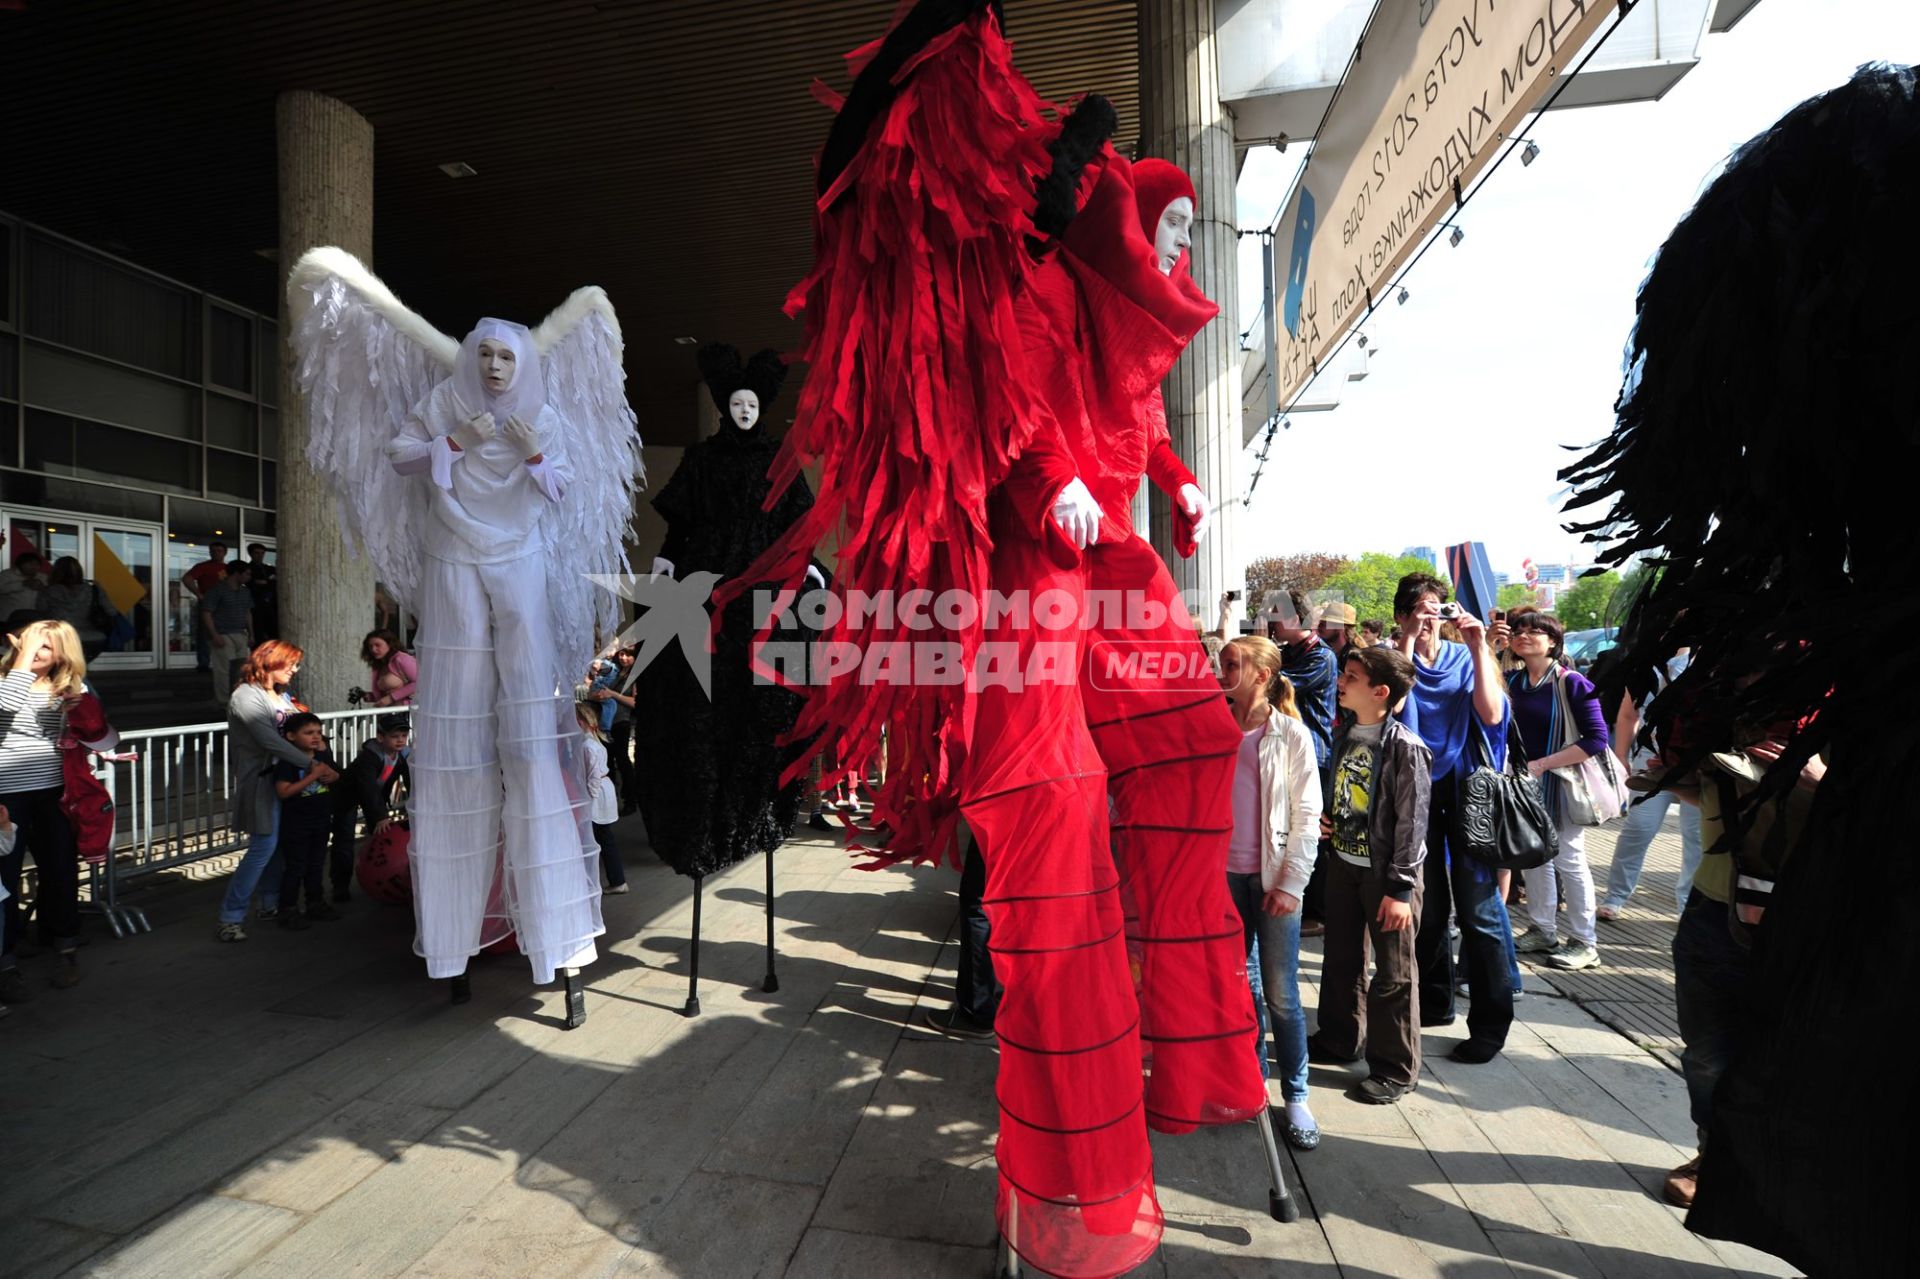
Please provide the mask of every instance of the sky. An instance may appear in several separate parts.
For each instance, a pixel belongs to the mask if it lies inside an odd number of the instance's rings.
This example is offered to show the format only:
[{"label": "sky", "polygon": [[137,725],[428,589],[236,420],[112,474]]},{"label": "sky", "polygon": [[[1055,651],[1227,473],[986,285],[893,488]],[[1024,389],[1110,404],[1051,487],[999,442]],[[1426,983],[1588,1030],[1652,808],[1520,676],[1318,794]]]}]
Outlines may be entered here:
[{"label": "sky", "polygon": [[[1564,492],[1555,472],[1578,455],[1563,446],[1590,444],[1609,432],[1638,288],[1660,243],[1733,150],[1806,98],[1842,83],[1865,61],[1920,62],[1920,5],[1903,0],[1762,0],[1731,32],[1703,37],[1697,64],[1661,101],[1549,112],[1532,130],[1541,152],[1531,167],[1507,161],[1456,219],[1466,235],[1459,247],[1436,243],[1406,278],[1407,304],[1384,303],[1362,327],[1374,356],[1366,380],[1348,383],[1338,409],[1293,416],[1290,429],[1278,432],[1240,527],[1245,557],[1315,551],[1347,554],[1484,541],[1494,570],[1519,577],[1523,557],[1542,563],[1590,563],[1594,554],[1561,528]],[[1281,155],[1267,147],[1250,154],[1238,187],[1240,227],[1264,229],[1287,198],[1304,148]],[[1262,293],[1256,237],[1242,237],[1241,328],[1258,313]],[[1245,456],[1241,496],[1254,468],[1258,438]]]}]

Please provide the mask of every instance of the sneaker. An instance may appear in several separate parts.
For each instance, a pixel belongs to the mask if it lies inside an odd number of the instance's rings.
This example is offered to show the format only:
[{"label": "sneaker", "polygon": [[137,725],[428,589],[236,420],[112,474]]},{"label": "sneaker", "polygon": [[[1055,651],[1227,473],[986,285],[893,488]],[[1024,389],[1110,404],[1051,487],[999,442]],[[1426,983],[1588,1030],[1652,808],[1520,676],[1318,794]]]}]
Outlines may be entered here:
[{"label": "sneaker", "polygon": [[624,882],[620,884],[607,887],[603,891],[604,895],[617,895],[626,894],[631,890],[628,883]]},{"label": "sneaker", "polygon": [[1619,918],[1620,908],[1613,905],[1601,905],[1596,910],[1596,920],[1608,922],[1614,922]]},{"label": "sneaker", "polygon": [[827,817],[823,812],[817,811],[809,816],[807,824],[812,829],[824,831],[833,831],[839,829]]},{"label": "sneaker", "polygon": [[290,910],[278,916],[278,921],[281,928],[291,931],[301,931],[309,928],[313,925],[308,918],[296,911]]},{"label": "sneaker", "polygon": [[1396,1103],[1414,1090],[1415,1085],[1397,1083],[1376,1077],[1368,1077],[1349,1091],[1348,1096],[1354,1100],[1373,1105],[1390,1105]]},{"label": "sneaker", "polygon": [[1536,926],[1531,926],[1514,938],[1514,948],[1517,953],[1541,953],[1555,951],[1559,944],[1556,934],[1547,932]]},{"label": "sneaker", "polygon": [[0,1003],[11,1004],[29,1002],[33,997],[17,967],[8,967],[0,970]]},{"label": "sneaker", "polygon": [[1669,1173],[1663,1186],[1663,1196],[1666,1202],[1678,1208],[1690,1209],[1694,1201],[1700,1167],[1701,1156],[1696,1154],[1693,1158]]},{"label": "sneaker", "polygon": [[994,1038],[995,1033],[991,1024],[981,1022],[954,1007],[943,1010],[932,1011],[927,1016],[927,1021],[936,1031],[954,1038],[982,1040]]},{"label": "sneaker", "polygon": [[228,943],[243,942],[247,940],[247,935],[241,923],[223,923],[218,926],[216,933],[216,941]]},{"label": "sneaker", "polygon": [[1470,987],[1468,981],[1461,980],[1456,983],[1455,989],[1457,997],[1470,997]]},{"label": "sneaker", "polygon": [[69,989],[79,984],[81,977],[75,954],[69,951],[59,955],[56,960],[56,967],[49,983],[56,989]]},{"label": "sneaker", "polygon": [[1300,933],[1301,937],[1306,938],[1323,936],[1325,932],[1325,926],[1323,921],[1315,919],[1302,919]]},{"label": "sneaker", "polygon": [[304,916],[310,921],[319,922],[331,922],[340,920],[344,916],[329,904],[322,904],[308,908]]},{"label": "sneaker", "polygon": [[255,917],[257,922],[270,922],[278,919],[280,913],[277,907],[273,908],[261,907],[255,911]]},{"label": "sneaker", "polygon": [[1559,970],[1576,971],[1598,966],[1601,962],[1597,949],[1593,946],[1570,937],[1559,947],[1546,957],[1545,963]]}]

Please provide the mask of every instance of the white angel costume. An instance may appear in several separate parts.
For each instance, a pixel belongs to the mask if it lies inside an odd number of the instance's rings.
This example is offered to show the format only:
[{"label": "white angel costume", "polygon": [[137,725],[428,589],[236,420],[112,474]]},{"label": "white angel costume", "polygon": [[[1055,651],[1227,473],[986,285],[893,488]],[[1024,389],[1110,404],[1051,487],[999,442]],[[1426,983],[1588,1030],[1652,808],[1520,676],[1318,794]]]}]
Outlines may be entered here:
[{"label": "white angel costume", "polygon": [[[598,847],[591,835],[585,757],[573,709],[572,685],[592,656],[596,628],[610,635],[615,625],[614,596],[593,586],[588,575],[628,573],[623,543],[641,470],[635,417],[624,399],[620,333],[611,305],[598,288],[581,289],[536,329],[485,318],[461,345],[430,328],[347,253],[323,248],[303,256],[290,281],[292,335],[311,420],[307,461],[333,485],[347,525],[393,595],[420,618],[410,848],[417,930],[415,946],[434,978],[459,976],[472,955],[514,933],[538,983],[592,961],[601,925]],[[515,352],[511,382],[496,393],[482,380],[479,345],[486,340]]]}]

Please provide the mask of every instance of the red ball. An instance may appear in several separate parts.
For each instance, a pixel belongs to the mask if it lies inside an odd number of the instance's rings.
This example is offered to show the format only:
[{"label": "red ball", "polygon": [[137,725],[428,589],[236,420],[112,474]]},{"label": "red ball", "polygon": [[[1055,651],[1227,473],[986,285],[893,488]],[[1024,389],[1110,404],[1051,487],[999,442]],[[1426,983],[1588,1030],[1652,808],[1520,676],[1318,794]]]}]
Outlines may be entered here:
[{"label": "red ball", "polygon": [[372,899],[391,904],[409,904],[413,896],[408,850],[411,832],[396,824],[372,836],[361,845],[356,858],[356,877],[363,891]]}]

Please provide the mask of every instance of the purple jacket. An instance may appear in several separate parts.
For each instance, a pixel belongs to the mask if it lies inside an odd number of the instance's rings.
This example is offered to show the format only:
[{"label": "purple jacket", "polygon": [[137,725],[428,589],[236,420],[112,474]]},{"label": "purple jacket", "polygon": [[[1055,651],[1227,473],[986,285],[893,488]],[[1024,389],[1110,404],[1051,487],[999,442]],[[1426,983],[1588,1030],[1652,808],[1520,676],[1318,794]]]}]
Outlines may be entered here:
[{"label": "purple jacket", "polygon": [[[1508,684],[1513,718],[1528,758],[1536,760],[1560,750],[1567,731],[1556,723],[1557,702],[1552,675],[1536,687],[1530,685],[1526,672],[1522,669],[1511,673]],[[1610,736],[1596,689],[1585,676],[1568,668],[1555,666],[1555,673],[1565,680],[1569,700],[1579,734],[1579,744],[1589,756],[1609,748]]]}]

